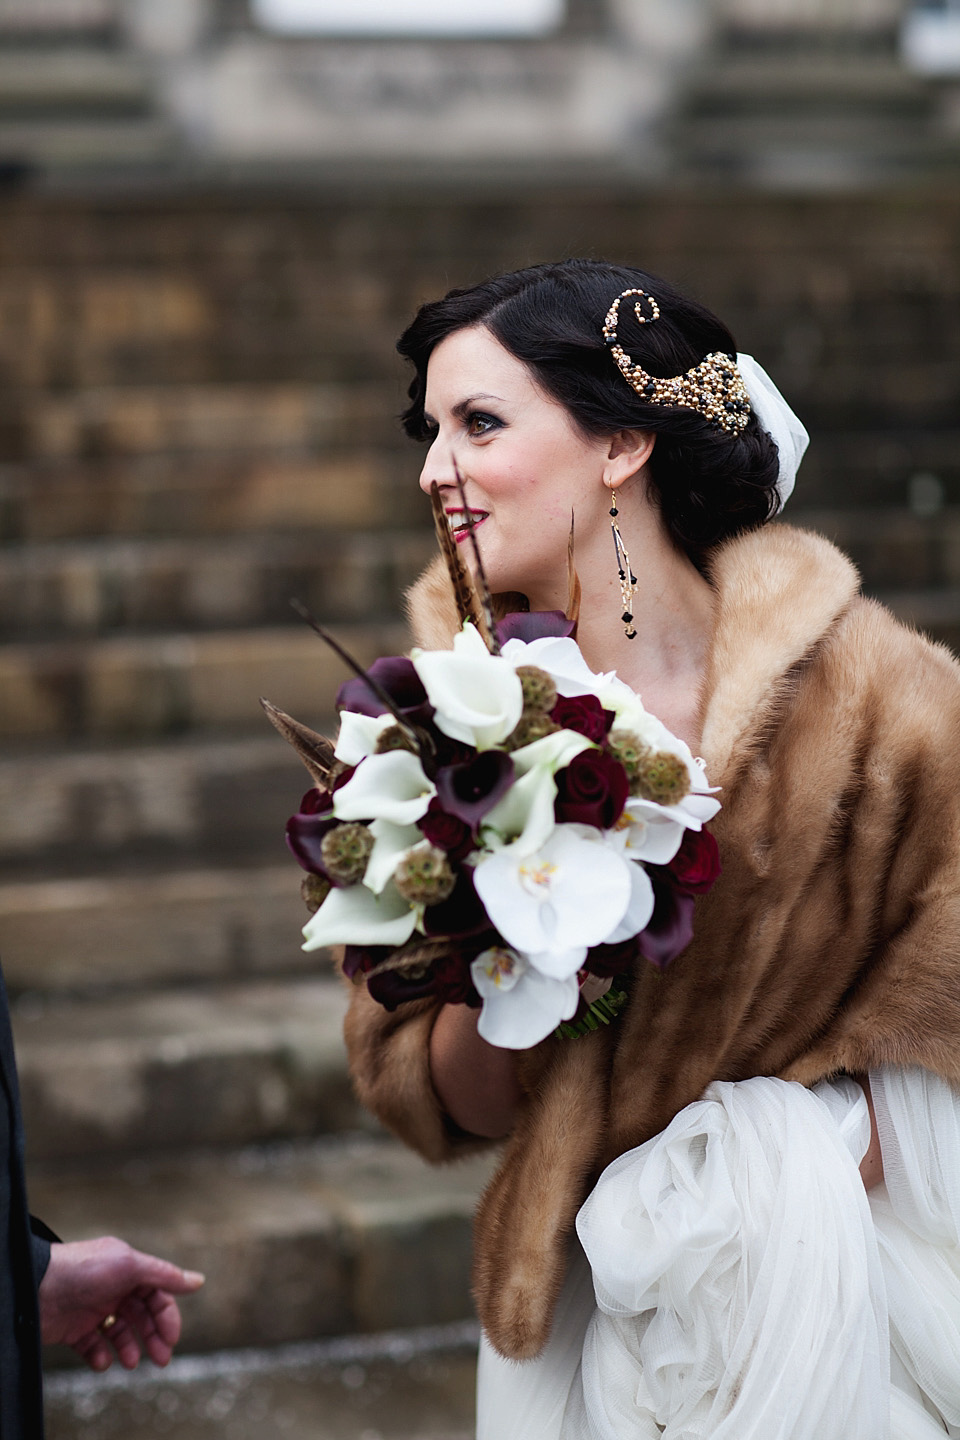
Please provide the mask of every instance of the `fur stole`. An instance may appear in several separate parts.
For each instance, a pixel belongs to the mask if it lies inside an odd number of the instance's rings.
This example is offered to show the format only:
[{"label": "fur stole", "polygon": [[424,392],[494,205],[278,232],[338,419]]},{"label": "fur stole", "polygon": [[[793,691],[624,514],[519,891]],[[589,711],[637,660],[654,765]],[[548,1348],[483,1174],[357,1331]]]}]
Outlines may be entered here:
[{"label": "fur stole", "polygon": [[[697,902],[694,942],[663,973],[644,963],[636,971],[628,1006],[614,1026],[574,1041],[546,1040],[519,1059],[527,1102],[476,1215],[474,1284],[479,1318],[496,1349],[517,1360],[537,1354],[546,1340],[577,1210],[605,1164],[659,1132],[713,1080],[772,1074],[810,1084],[825,1076],[888,1064],[923,1066],[960,1085],[960,670],[950,653],[899,624],[881,606],[860,597],[856,570],[831,544],[814,535],[776,524],[726,544],[715,555],[711,576],[719,601],[707,682],[702,753],[712,782],[721,786],[722,811],[712,825],[725,867],[720,882]],[[404,1040],[402,1018],[381,1013],[357,991],[348,1023],[348,1045],[361,1098],[431,1159],[455,1154],[459,1141],[445,1130],[423,1057],[431,1017],[419,1009]],[[443,577],[431,568],[410,594],[410,611],[419,644],[448,646],[455,621]],[[407,1059],[403,1114],[395,1098],[400,1050]]]}]

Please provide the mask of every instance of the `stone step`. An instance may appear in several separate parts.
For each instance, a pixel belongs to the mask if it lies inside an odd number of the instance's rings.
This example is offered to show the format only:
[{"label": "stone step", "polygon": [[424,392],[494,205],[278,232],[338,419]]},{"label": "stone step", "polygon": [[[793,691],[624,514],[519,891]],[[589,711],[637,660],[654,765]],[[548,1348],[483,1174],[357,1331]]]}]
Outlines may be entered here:
[{"label": "stone step", "polygon": [[33,1166],[27,1176],[31,1209],[67,1240],[117,1233],[146,1251],[167,1256],[206,1274],[206,1287],[184,1303],[183,1351],[205,1351],[456,1321],[470,1317],[469,1281],[471,1220],[478,1192],[491,1171],[488,1155],[434,1170],[400,1144],[382,1137],[354,1136],[221,1153],[196,1153],[116,1165],[105,1160],[90,1168]]},{"label": "stone step", "polygon": [[720,159],[736,155],[822,148],[824,154],[857,155],[866,162],[873,156],[902,168],[910,162],[925,164],[955,152],[955,147],[937,137],[928,124],[919,119],[906,120],[896,109],[886,115],[881,104],[876,114],[853,107],[846,109],[839,103],[821,108],[812,95],[806,105],[777,107],[774,97],[765,105],[691,117],[680,124],[674,134],[677,141],[702,162],[714,156]]},{"label": "stone step", "polygon": [[398,526],[423,524],[428,512],[416,483],[423,452],[377,450],[363,442],[351,448],[327,447],[321,455],[291,446],[262,452],[161,455],[21,464],[0,464],[0,542],[71,541],[106,537],[238,535],[383,526],[385,518]]},{"label": "stone step", "polygon": [[32,389],[7,392],[0,410],[6,453],[0,448],[0,459],[69,460],[101,455],[128,456],[222,452],[269,451],[285,447],[317,448],[354,442],[361,428],[368,444],[372,431],[393,437],[396,426],[382,385],[367,383],[288,383],[137,384],[88,386],[61,391]]},{"label": "stone step", "polygon": [[345,989],[321,960],[322,978],[260,980],[76,1000],[35,998],[12,1007],[24,1117],[32,1159],[131,1154],[192,1146],[228,1146],[355,1129],[365,1123],[349,1087],[341,1032],[346,1003]]},{"label": "stone step", "polygon": [[196,539],[75,541],[0,548],[0,638],[24,640],[64,634],[87,635],[113,632],[236,627],[290,623],[292,595],[329,621],[358,621],[398,614],[401,595],[436,551],[432,533],[390,529],[290,535],[229,536]]},{"label": "stone step", "polygon": [[[0,758],[0,856],[10,877],[14,872],[35,877],[41,863],[46,876],[60,872],[76,880],[86,873],[101,877],[108,859],[114,876],[135,865],[142,874],[151,860],[168,871],[172,863],[210,864],[233,859],[249,864],[251,857],[281,861],[284,824],[311,780],[293,750],[268,726],[264,716],[261,735],[249,738],[184,741],[138,747],[73,747],[40,753],[30,750]],[[337,719],[333,715],[318,728],[326,735],[336,735]]]},{"label": "stone step", "polygon": [[0,0],[0,38],[8,42],[12,39],[28,36],[37,38],[60,34],[101,36],[110,32],[119,21],[119,0]]},{"label": "stone step", "polygon": [[[786,512],[788,521],[819,532],[835,542],[854,560],[863,578],[865,588],[872,593],[881,591],[896,604],[896,590],[935,590],[960,585],[960,506],[937,508],[939,491],[935,488],[929,498],[933,513],[923,515],[902,507],[856,510],[797,509],[793,514]],[[918,491],[917,504],[922,505],[925,491]]]},{"label": "stone step", "polygon": [[171,161],[178,152],[177,136],[165,118],[147,117],[69,118],[4,118],[0,123],[0,153],[20,163],[46,170],[60,170],[84,167],[101,171],[113,166],[125,167],[154,166]]},{"label": "stone step", "polygon": [[691,84],[684,112],[702,119],[747,111],[756,116],[759,108],[769,108],[782,115],[797,105],[802,112],[839,107],[842,113],[880,113],[888,118],[928,120],[932,106],[929,88],[905,70],[893,54],[796,53],[777,50],[750,53],[742,48],[715,56],[709,68],[698,71]]},{"label": "stone step", "polygon": [[12,44],[9,37],[4,37],[8,43],[0,52],[0,116],[35,116],[46,113],[63,122],[92,114],[102,117],[118,114],[128,118],[151,111],[153,102],[150,79],[143,65],[132,55],[122,51],[77,44],[64,46],[47,43],[43,48]]},{"label": "stone step", "polygon": [[327,965],[323,954],[302,952],[300,932],[308,916],[299,894],[301,872],[290,856],[272,867],[155,871],[107,878],[8,881],[0,885],[0,953],[9,990],[20,995],[80,995],[182,984],[238,981],[246,977],[323,974]]},{"label": "stone step", "polygon": [[960,655],[960,587],[949,590],[912,592],[908,591],[880,592],[879,597],[906,623],[923,631],[933,639],[941,642],[950,648],[955,654]]},{"label": "stone step", "polygon": [[102,1377],[83,1371],[48,1374],[46,1388],[46,1440],[156,1440],[174,1433],[182,1440],[338,1440],[472,1440],[475,1429],[477,1327],[470,1321],[381,1335],[355,1336],[261,1349],[176,1358],[163,1373],[145,1368],[130,1374],[115,1368]]},{"label": "stone step", "polygon": [[[0,722],[0,740],[53,740],[58,738],[155,737],[218,727],[258,727],[260,720],[258,697],[263,696],[305,722],[333,710],[336,692],[348,673],[342,661],[302,623],[296,626],[243,630],[0,646],[0,693],[5,697]],[[336,635],[360,664],[368,665],[379,655],[402,652],[409,644],[405,626],[394,619],[378,624],[333,626]]]},{"label": "stone step", "polygon": [[[831,432],[816,428],[808,411],[797,397],[796,408],[814,431],[810,449],[804,459],[788,515],[797,524],[807,509],[868,511],[908,506],[916,477],[923,476],[926,486],[932,476],[945,504],[960,505],[960,430],[953,421],[938,428],[877,429],[867,432],[842,428]],[[822,334],[816,324],[807,331],[796,331],[797,347],[807,347],[792,382],[789,369],[777,378],[785,391],[803,390],[806,375],[820,366]],[[856,406],[855,380],[851,370],[845,402]]]}]

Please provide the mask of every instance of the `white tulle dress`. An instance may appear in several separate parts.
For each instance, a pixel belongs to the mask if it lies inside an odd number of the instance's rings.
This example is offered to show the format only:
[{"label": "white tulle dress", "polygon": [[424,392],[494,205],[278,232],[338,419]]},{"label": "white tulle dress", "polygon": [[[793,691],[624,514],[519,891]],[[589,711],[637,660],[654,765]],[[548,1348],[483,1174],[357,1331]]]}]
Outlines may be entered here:
[{"label": "white tulle dress", "polygon": [[863,1090],[847,1079],[812,1089],[770,1078],[715,1084],[655,1138],[611,1163],[578,1214],[578,1237],[549,1345],[540,1359],[518,1364],[506,1361],[481,1341],[477,1440],[867,1440],[921,1440],[960,1435],[960,1098],[945,1082],[924,1071],[887,1069],[870,1074],[886,1180],[867,1195],[857,1172],[871,1132]]}]

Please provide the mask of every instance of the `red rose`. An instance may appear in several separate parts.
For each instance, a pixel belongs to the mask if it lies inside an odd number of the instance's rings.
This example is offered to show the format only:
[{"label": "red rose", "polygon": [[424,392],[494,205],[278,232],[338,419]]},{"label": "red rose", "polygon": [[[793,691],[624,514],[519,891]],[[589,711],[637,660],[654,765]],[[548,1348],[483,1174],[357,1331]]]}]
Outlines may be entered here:
[{"label": "red rose", "polygon": [[668,866],[674,885],[688,894],[703,894],[710,890],[722,871],[717,843],[712,834],[705,830],[697,832],[687,829],[684,833],[684,838],[676,855]]},{"label": "red rose", "polygon": [[600,743],[607,733],[614,719],[614,712],[605,710],[596,696],[589,694],[579,696],[558,698],[551,712],[551,718],[562,727],[579,733],[595,743]]},{"label": "red rose", "polygon": [[554,806],[556,819],[561,822],[588,824],[604,830],[612,827],[622,812],[629,793],[629,787],[624,768],[605,751],[588,750],[575,757],[565,769],[558,771],[555,777],[558,791]]},{"label": "red rose", "polygon": [[444,810],[437,797],[433,797],[426,813],[418,823],[421,831],[431,844],[447,852],[452,864],[458,864],[474,847],[473,833],[469,824]]}]

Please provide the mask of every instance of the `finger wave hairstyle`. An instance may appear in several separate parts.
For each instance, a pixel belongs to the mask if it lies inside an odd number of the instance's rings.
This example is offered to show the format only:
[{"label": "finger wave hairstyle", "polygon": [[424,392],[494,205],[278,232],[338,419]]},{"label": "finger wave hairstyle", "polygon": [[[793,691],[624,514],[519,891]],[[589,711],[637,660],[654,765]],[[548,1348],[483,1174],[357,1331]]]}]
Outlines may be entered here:
[{"label": "finger wave hairstyle", "polygon": [[544,393],[561,403],[584,433],[603,436],[628,427],[656,433],[657,439],[648,466],[653,496],[674,541],[699,565],[718,542],[763,525],[777,510],[778,451],[775,444],[753,414],[743,432],[728,434],[694,410],[649,404],[627,384],[603,339],[602,327],[609,305],[621,291],[636,287],[651,293],[659,304],[660,319],[641,326],[630,303],[620,305],[619,340],[629,356],[655,377],[666,378],[686,372],[714,351],[737,354],[733,337],[717,316],[658,277],[637,269],[594,260],[570,259],[504,274],[422,306],[398,342],[399,353],[413,363],[416,373],[409,387],[410,404],[401,418],[408,436],[423,441],[430,437],[423,413],[427,365],[433,349],[447,336],[463,328],[484,325],[508,351],[528,366]]}]

